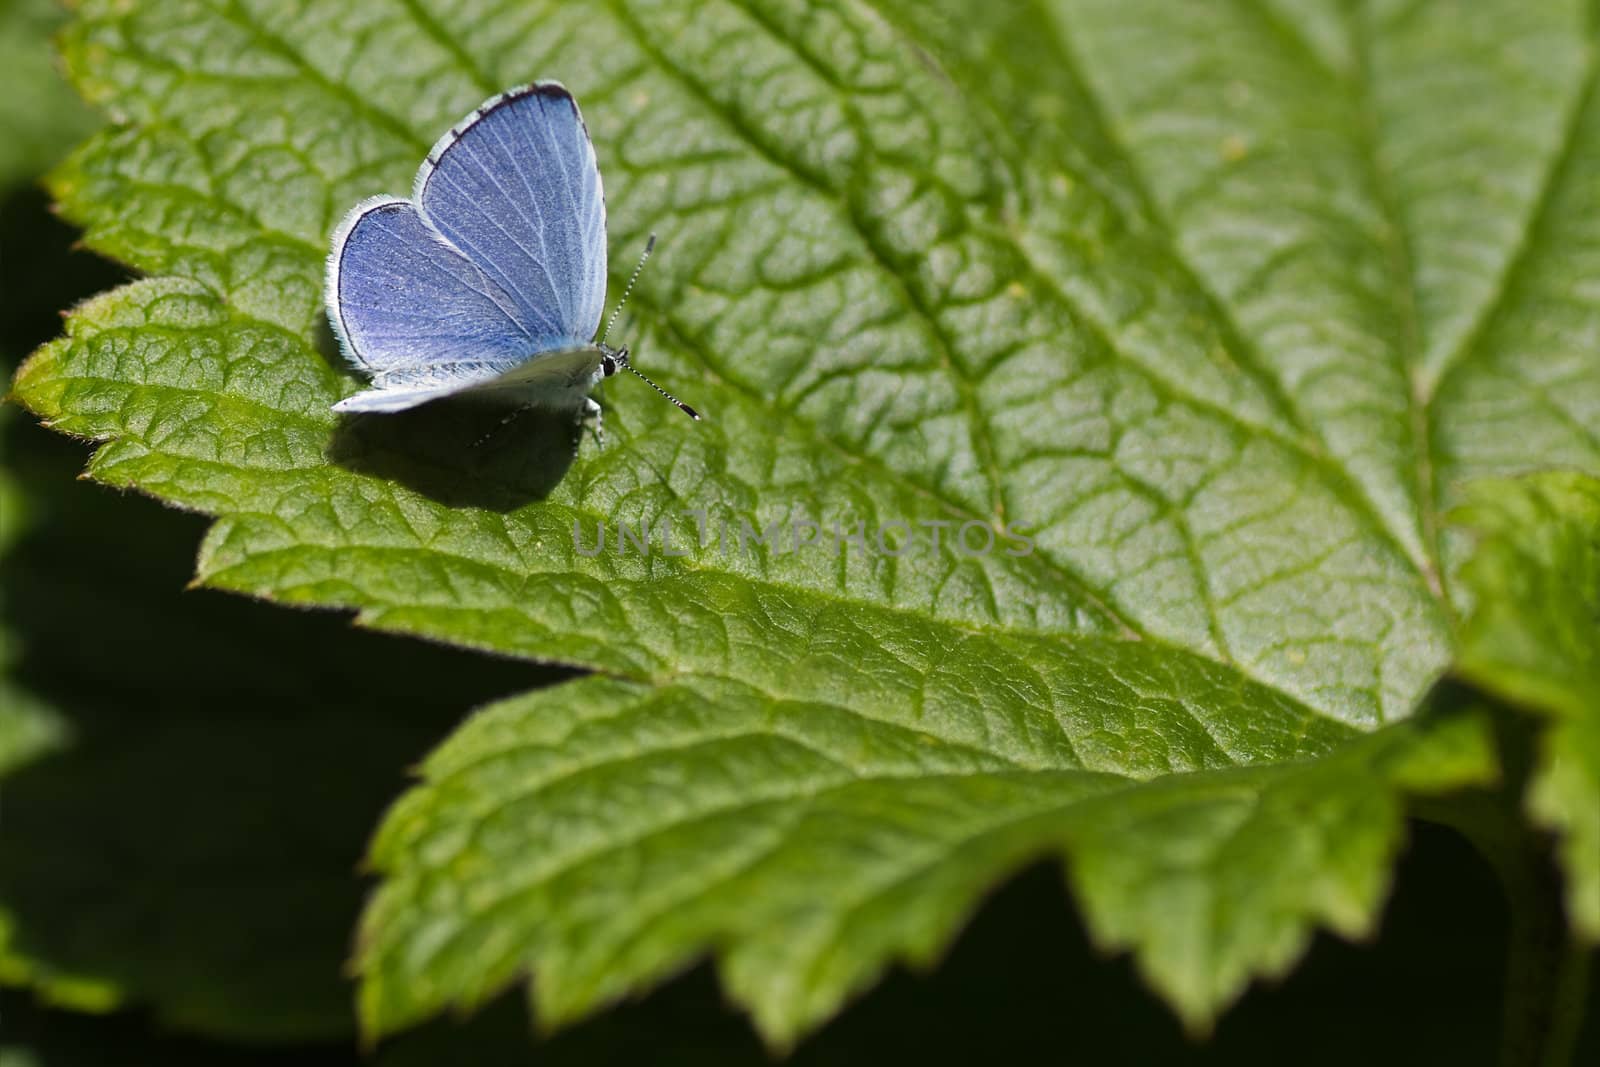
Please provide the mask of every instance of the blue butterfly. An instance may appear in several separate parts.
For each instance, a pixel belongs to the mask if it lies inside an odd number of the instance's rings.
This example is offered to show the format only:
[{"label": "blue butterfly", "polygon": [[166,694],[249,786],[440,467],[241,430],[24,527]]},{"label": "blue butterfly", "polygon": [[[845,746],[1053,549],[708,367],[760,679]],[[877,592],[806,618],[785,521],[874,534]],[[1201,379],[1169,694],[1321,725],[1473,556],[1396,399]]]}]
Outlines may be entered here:
[{"label": "blue butterfly", "polygon": [[[630,366],[628,347],[613,348],[597,337],[607,284],[606,212],[596,155],[575,101],[560,83],[542,82],[504,92],[488,100],[437,142],[416,174],[411,200],[379,195],[352,208],[333,235],[326,280],[326,303],[332,327],[348,360],[371,377],[372,388],[332,405],[336,412],[396,412],[450,395],[471,395],[590,416],[601,410],[588,393],[600,380]],[[699,414],[650,382],[657,391],[697,420]]]}]

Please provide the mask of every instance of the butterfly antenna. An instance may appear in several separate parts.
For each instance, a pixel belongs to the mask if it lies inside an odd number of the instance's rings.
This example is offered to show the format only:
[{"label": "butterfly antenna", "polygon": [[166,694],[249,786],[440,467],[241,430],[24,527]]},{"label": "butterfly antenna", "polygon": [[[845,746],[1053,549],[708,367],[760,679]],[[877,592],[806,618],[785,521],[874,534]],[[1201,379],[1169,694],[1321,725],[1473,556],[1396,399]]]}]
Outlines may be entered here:
[{"label": "butterfly antenna", "polygon": [[625,306],[641,273],[655,246],[656,236],[653,232],[649,237],[643,252],[625,288],[621,298],[608,319],[598,343],[604,343],[621,312]]},{"label": "butterfly antenna", "polygon": [[700,414],[693,408],[679,400],[636,369],[631,363],[628,349],[624,348],[618,353],[617,360],[618,366],[625,368],[694,420],[701,420]]}]

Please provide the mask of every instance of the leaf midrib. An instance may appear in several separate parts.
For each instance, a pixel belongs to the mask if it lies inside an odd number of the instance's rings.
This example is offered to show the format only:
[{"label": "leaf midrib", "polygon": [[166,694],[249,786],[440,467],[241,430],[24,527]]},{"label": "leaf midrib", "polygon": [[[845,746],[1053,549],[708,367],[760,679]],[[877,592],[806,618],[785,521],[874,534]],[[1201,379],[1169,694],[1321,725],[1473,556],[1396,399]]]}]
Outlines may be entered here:
[{"label": "leaf midrib", "polygon": [[[1354,139],[1384,225],[1381,241],[1392,286],[1399,294],[1392,302],[1401,326],[1401,336],[1390,346],[1405,375],[1409,442],[1413,451],[1411,488],[1419,510],[1419,529],[1423,558],[1415,563],[1431,595],[1440,604],[1453,631],[1456,623],[1454,607],[1442,579],[1439,517],[1432,455],[1429,406],[1418,387],[1417,369],[1423,343],[1417,286],[1416,263],[1408,221],[1394,187],[1394,180],[1382,157],[1379,119],[1373,99],[1372,84],[1375,79],[1371,56],[1370,9],[1344,10],[1357,64],[1355,76],[1349,80],[1358,124]],[[1295,38],[1307,58],[1314,58],[1304,43]]]}]

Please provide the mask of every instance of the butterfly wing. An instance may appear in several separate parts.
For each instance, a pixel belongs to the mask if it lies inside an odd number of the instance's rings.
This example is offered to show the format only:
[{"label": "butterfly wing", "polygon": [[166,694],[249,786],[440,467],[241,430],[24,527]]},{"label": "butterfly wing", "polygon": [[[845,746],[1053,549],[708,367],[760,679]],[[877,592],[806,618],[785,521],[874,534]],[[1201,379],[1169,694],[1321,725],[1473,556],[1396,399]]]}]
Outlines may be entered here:
[{"label": "butterfly wing", "polygon": [[[336,232],[329,261],[327,302],[333,328],[348,359],[372,375],[374,389],[340,403],[337,410],[399,410],[391,404],[403,393],[436,390],[447,392],[493,377],[523,361],[537,346],[512,297],[425,223],[410,201],[381,197],[365,201],[352,210]],[[375,394],[391,394],[378,407]]]},{"label": "butterfly wing", "polygon": [[607,269],[605,202],[595,153],[574,99],[561,84],[545,81],[494,97],[438,142],[417,175],[412,197],[426,220],[516,304],[517,317],[532,332],[536,351],[583,346],[595,337],[603,311]]},{"label": "butterfly wing", "polygon": [[392,413],[407,410],[433,400],[462,393],[466,389],[471,389],[472,382],[440,385],[411,385],[369,389],[333,404],[333,411],[341,413]]}]

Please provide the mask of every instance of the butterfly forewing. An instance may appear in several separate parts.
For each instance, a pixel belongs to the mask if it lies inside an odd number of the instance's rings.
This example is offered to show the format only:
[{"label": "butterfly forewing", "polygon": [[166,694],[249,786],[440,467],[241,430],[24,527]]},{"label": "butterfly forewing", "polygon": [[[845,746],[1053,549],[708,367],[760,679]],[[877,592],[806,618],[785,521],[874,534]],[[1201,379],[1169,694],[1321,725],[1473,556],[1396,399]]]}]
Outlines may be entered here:
[{"label": "butterfly forewing", "polygon": [[603,310],[606,282],[605,208],[596,157],[575,102],[565,89],[554,83],[543,83],[501,95],[480,108],[459,130],[442,139],[419,172],[414,197],[427,220],[516,302],[521,318],[542,348],[587,344],[595,336]]}]

